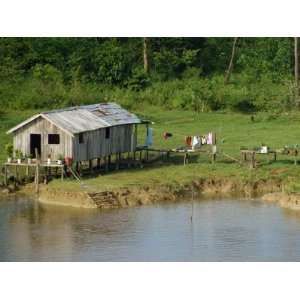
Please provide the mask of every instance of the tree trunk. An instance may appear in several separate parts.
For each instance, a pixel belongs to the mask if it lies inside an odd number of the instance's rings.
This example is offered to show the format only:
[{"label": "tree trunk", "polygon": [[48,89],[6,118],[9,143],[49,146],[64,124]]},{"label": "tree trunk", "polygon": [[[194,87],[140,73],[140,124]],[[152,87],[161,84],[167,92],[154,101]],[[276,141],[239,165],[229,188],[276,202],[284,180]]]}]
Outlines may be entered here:
[{"label": "tree trunk", "polygon": [[298,37],[294,37],[294,65],[295,87],[296,97],[298,97],[299,93],[298,82],[299,84],[299,78],[298,61]]},{"label": "tree trunk", "polygon": [[149,69],[148,58],[148,40],[145,36],[143,39],[143,54],[144,66],[144,70],[147,74]]},{"label": "tree trunk", "polygon": [[233,63],[235,55],[236,48],[236,44],[238,39],[236,36],[233,41],[231,56],[228,68],[225,73],[224,84],[227,84],[229,82],[233,67]]}]

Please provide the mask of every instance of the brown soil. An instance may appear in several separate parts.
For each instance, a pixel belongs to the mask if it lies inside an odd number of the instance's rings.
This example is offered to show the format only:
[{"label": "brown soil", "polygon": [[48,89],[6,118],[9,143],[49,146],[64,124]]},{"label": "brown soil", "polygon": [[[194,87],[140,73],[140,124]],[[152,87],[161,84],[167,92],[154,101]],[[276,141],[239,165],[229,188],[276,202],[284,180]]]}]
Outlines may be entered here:
[{"label": "brown soil", "polygon": [[250,198],[259,197],[267,193],[278,192],[282,189],[280,181],[264,181],[262,180],[255,182],[241,184],[230,180],[208,179],[201,180],[192,182],[187,185],[166,185],[154,186],[134,187],[118,189],[110,191],[98,192],[80,192],[58,191],[51,189],[46,186],[42,186],[38,197],[39,201],[44,203],[86,208],[102,208],[127,207],[150,204],[167,201],[174,202],[184,198],[191,199],[192,192],[196,198],[206,197],[204,198],[227,197],[237,197]]},{"label": "brown soil", "polygon": [[[163,185],[125,188],[101,192],[77,192],[57,190],[41,185],[39,194],[37,198],[41,203],[76,207],[81,208],[106,208],[127,207],[152,204],[160,202],[175,202],[181,199],[191,199],[193,195],[198,198],[220,198],[236,197],[245,198],[255,198],[259,197],[265,201],[277,203],[282,207],[298,210],[300,209],[300,194],[282,192],[282,185],[280,181],[272,180],[261,180],[250,182],[242,183],[228,179],[227,180],[221,179],[211,178],[194,181],[186,185]],[[32,197],[35,193],[33,184],[29,184],[22,187],[22,189],[18,192]],[[0,189],[0,199],[14,193],[16,189],[13,187]]]},{"label": "brown soil", "polygon": [[264,200],[269,202],[273,202],[277,203],[282,207],[291,209],[296,210],[300,210],[300,194],[290,193],[291,194],[280,192],[276,192],[278,193],[270,193],[266,194],[261,198]]}]

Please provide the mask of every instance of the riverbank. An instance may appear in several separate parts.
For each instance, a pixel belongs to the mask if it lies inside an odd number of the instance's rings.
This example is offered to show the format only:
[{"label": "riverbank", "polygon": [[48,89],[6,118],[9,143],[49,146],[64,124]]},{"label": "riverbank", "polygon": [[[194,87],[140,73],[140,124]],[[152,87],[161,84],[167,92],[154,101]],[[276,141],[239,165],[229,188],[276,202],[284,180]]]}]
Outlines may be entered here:
[{"label": "riverbank", "polygon": [[296,210],[300,210],[300,193],[295,193],[283,192],[284,188],[279,180],[261,180],[243,183],[228,179],[227,180],[209,179],[202,179],[182,185],[163,185],[123,188],[98,192],[86,192],[59,191],[46,187],[41,189],[38,199],[41,203],[48,204],[77,207],[78,208],[98,208],[102,209],[131,207],[143,205],[147,205],[166,202],[177,202],[182,200],[193,201],[193,199],[203,199],[236,198],[247,199],[259,198],[264,201],[276,203],[281,207]]},{"label": "riverbank", "polygon": [[260,199],[263,201],[275,203],[281,207],[293,210],[300,210],[300,193],[291,192],[285,191],[284,183],[278,178],[269,179],[243,180],[236,178],[220,178],[198,178],[188,182],[174,184],[176,183],[149,185],[146,184],[102,190],[94,190],[85,188],[71,190],[59,188],[60,189],[53,188],[53,185],[40,185],[39,193],[36,195],[34,183],[21,186],[7,188],[1,190],[0,200],[4,197],[24,196],[38,201],[43,204],[88,209],[106,209],[131,207],[161,203],[169,203],[181,201],[193,201],[193,199],[217,199],[236,198],[248,200],[251,199]]},{"label": "riverbank", "polygon": [[[176,197],[186,188],[190,196],[191,186],[195,183],[194,190],[206,194],[220,188],[222,198],[229,191],[245,197],[251,197],[253,190],[261,190],[259,196],[271,192],[279,192],[283,189],[287,194],[300,192],[300,165],[294,165],[294,157],[278,155],[276,162],[269,162],[265,156],[260,156],[258,168],[252,169],[247,165],[240,165],[230,158],[240,159],[240,146],[250,147],[259,146],[263,143],[274,149],[281,148],[285,145],[294,145],[298,143],[300,113],[292,112],[279,114],[259,113],[251,115],[228,112],[197,113],[189,111],[164,111],[156,107],[148,107],[142,111],[135,111],[141,118],[152,120],[154,148],[169,149],[183,145],[185,136],[201,134],[211,131],[217,133],[218,147],[217,161],[212,165],[210,158],[205,154],[191,156],[189,165],[183,166],[181,155],[172,155],[168,162],[159,161],[154,164],[147,164],[142,168],[115,170],[83,178],[81,183],[70,178],[61,183],[60,179],[51,181],[47,186],[41,185],[41,194],[45,201],[54,201],[59,202],[59,198],[66,198],[65,194],[71,199],[82,199],[88,194],[97,197],[101,194],[108,198],[117,199],[123,204],[115,203],[114,205],[128,206],[143,203],[153,202]],[[33,111],[24,111],[20,116],[16,116],[15,112],[4,112],[0,121],[1,126],[0,137],[0,156],[2,163],[6,156],[2,145],[10,139],[5,133],[6,130],[20,122],[25,118],[33,114]],[[143,144],[145,135],[143,131],[139,131],[139,144]],[[174,135],[167,140],[163,138],[163,132],[170,132]],[[262,191],[264,185],[269,187]],[[270,181],[274,187],[268,186]],[[55,195],[51,200],[49,195]],[[278,182],[281,188],[277,189]],[[229,156],[221,155],[227,153]],[[256,185],[262,186],[258,189]],[[22,185],[21,190],[25,190]]]},{"label": "riverbank", "polygon": [[[75,207],[80,208],[113,208],[130,207],[142,205],[156,204],[162,202],[176,202],[182,200],[188,200],[206,198],[232,198],[232,197],[249,199],[250,198],[257,198],[269,193],[277,193],[282,191],[282,187],[281,182],[274,180],[261,180],[250,182],[244,182],[227,179],[218,179],[214,178],[195,180],[188,183],[175,185],[171,184],[166,185],[136,186],[115,189],[103,191],[93,191],[89,190],[73,191],[68,190],[54,189],[50,186],[45,185],[41,187],[39,193],[36,197],[39,202],[46,204]],[[32,197],[34,194],[34,185],[28,185],[18,192]]]}]

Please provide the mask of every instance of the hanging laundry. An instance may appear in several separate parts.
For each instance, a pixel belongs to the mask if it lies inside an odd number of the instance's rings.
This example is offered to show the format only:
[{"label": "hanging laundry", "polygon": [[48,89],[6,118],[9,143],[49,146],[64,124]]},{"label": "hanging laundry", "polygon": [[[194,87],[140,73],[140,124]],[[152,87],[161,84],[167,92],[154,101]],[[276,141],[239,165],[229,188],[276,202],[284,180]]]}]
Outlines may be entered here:
[{"label": "hanging laundry", "polygon": [[207,139],[207,143],[208,145],[212,145],[213,143],[213,135],[210,131],[210,133],[208,133]]},{"label": "hanging laundry", "polygon": [[201,137],[197,136],[193,136],[192,141],[192,149],[194,150],[195,148],[199,148],[201,145]]},{"label": "hanging laundry", "polygon": [[192,137],[190,136],[186,136],[185,138],[185,142],[187,146],[191,146],[192,142]]},{"label": "hanging laundry", "polygon": [[203,145],[207,144],[207,140],[206,136],[202,136],[201,139],[201,144]]},{"label": "hanging laundry", "polygon": [[172,133],[166,132],[164,132],[163,137],[165,139],[167,139],[173,136]]},{"label": "hanging laundry", "polygon": [[153,128],[148,128],[147,131],[146,142],[146,146],[148,147],[152,145],[153,143]]}]

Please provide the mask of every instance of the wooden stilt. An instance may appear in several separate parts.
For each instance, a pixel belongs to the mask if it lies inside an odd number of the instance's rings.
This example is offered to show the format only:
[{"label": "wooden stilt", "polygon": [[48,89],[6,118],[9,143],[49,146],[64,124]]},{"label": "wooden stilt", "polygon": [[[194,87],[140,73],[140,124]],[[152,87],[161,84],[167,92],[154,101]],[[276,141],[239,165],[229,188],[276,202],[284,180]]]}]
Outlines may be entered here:
[{"label": "wooden stilt", "polygon": [[120,161],[121,157],[119,152],[116,156],[116,160],[115,169],[118,170],[119,170],[120,165]]},{"label": "wooden stilt", "polygon": [[118,170],[119,168],[119,162],[118,155],[116,155],[115,158],[115,170]]},{"label": "wooden stilt", "polygon": [[19,182],[18,181],[18,167],[19,166],[15,165],[15,183]]},{"label": "wooden stilt", "polygon": [[93,167],[92,160],[89,160],[89,167],[90,173],[93,173]]},{"label": "wooden stilt", "polygon": [[212,145],[211,154],[212,152],[212,163],[214,163],[216,159],[217,150],[217,146],[216,145]]},{"label": "wooden stilt", "polygon": [[79,168],[78,172],[81,177],[82,175],[82,163],[83,162],[79,161]]},{"label": "wooden stilt", "polygon": [[64,179],[64,165],[62,165],[61,170],[61,181],[65,180]]},{"label": "wooden stilt", "polygon": [[49,167],[45,167],[44,169],[45,173],[43,174],[45,174],[44,179],[44,184],[48,184],[49,169]]},{"label": "wooden stilt", "polygon": [[108,155],[108,170],[112,169],[111,168],[111,163],[112,159],[111,155]]},{"label": "wooden stilt", "polygon": [[102,158],[97,158],[97,169],[100,169],[101,159]]},{"label": "wooden stilt", "polygon": [[7,176],[7,165],[5,165],[4,169],[5,167],[4,172],[5,172],[4,177],[4,183],[6,187],[8,185]]},{"label": "wooden stilt", "polygon": [[105,168],[105,172],[108,172],[108,160],[106,155],[104,158]]},{"label": "wooden stilt", "polygon": [[140,162],[142,162],[142,154],[143,150],[140,150],[140,160],[139,158]]},{"label": "wooden stilt", "polygon": [[170,151],[167,151],[166,156],[166,160],[169,161],[170,157]]},{"label": "wooden stilt", "polygon": [[131,168],[131,152],[128,152],[128,158],[127,156],[128,160],[128,168]]},{"label": "wooden stilt", "polygon": [[35,178],[36,192],[37,194],[39,191],[39,165],[37,162],[36,167],[36,173]]},{"label": "wooden stilt", "polygon": [[256,166],[255,156],[255,152],[253,150],[251,157],[251,168],[253,168],[253,170]]}]

